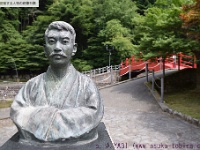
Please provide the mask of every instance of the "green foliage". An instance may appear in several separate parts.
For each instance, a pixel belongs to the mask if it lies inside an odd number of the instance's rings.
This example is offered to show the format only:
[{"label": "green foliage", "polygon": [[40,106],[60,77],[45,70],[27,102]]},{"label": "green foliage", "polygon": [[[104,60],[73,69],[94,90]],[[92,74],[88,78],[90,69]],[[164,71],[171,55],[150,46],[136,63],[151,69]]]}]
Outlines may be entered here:
[{"label": "green foliage", "polygon": [[30,45],[32,46],[27,47],[27,53],[26,51],[27,56],[27,60],[28,60],[25,65],[26,68],[29,68],[30,71],[39,71],[43,70],[42,71],[46,70],[47,66],[48,66],[48,62],[46,57],[45,56],[43,47],[39,45],[33,45],[35,46]]},{"label": "green foliage", "polygon": [[88,64],[88,62],[84,60],[78,59],[74,59],[76,60],[72,60],[72,62],[75,68],[80,71],[82,72],[83,71],[87,71],[92,69],[92,66]]},{"label": "green foliage", "polygon": [[[16,9],[5,8],[0,10],[1,18],[3,18],[3,19],[0,26],[1,26],[0,33],[0,64],[1,72],[5,72],[10,70],[14,70],[12,69],[15,68],[14,64],[14,60],[17,65],[18,69],[24,69],[25,57],[24,51],[25,51],[26,46],[23,46],[26,44],[19,32],[16,29],[18,28],[19,22],[17,19],[19,9],[16,8]],[[12,17],[12,21],[11,19]]]},{"label": "green foliage", "polygon": [[34,45],[34,44],[38,45],[36,44],[43,46],[45,42],[44,39],[44,34],[47,27],[51,22],[56,20],[59,19],[53,16],[45,16],[41,15],[36,18],[38,19],[34,21],[32,25],[27,27],[27,29],[23,31],[23,35],[28,43],[30,43]]},{"label": "green foliage", "polygon": [[57,20],[61,20],[65,21],[69,23],[75,28],[77,35],[77,42],[82,49],[85,49],[87,46],[87,41],[88,37],[91,33],[91,29],[95,27],[94,26],[92,22],[93,16],[93,8],[95,4],[94,4],[92,0],[72,0],[74,1],[68,0],[64,0],[60,1],[57,1],[52,5],[49,7],[48,11],[50,15],[54,15],[52,16],[58,17]]},{"label": "green foliage", "polygon": [[[93,4],[91,0],[73,1],[67,0],[63,0],[61,1],[56,1],[51,5],[49,6],[47,12],[46,10],[45,15],[39,15],[32,25],[27,28],[23,33],[23,34],[26,38],[27,41],[31,43],[31,44],[35,47],[30,49],[29,51],[33,51],[31,49],[38,49],[36,53],[38,52],[37,56],[39,56],[35,59],[39,60],[39,57],[42,61],[42,63],[37,67],[41,67],[44,68],[47,64],[48,63],[44,63],[45,59],[42,59],[44,55],[42,48],[45,42],[44,39],[44,33],[47,27],[52,21],[61,20],[65,21],[71,24],[75,28],[77,36],[76,41],[78,44],[78,49],[79,49],[75,57],[76,58],[78,58],[76,64],[80,64],[80,67],[76,67],[79,68],[84,68],[82,64],[83,63],[79,63],[79,59],[84,60],[80,57],[82,56],[81,51],[87,48],[87,41],[89,34],[90,36],[91,31],[90,31],[93,25],[91,21],[91,18],[93,13],[92,8],[92,4]],[[31,59],[32,63],[36,60],[31,58]],[[87,69],[87,64],[86,67]]]},{"label": "green foliage", "polygon": [[[117,64],[127,56],[131,55],[132,48],[131,33],[133,29],[133,17],[136,12],[137,8],[135,4],[130,0],[121,1],[119,0],[107,0],[103,1],[97,0],[73,0],[75,1],[67,0],[61,0],[59,1],[55,1],[49,8],[47,12],[48,16],[52,16],[52,20],[62,20],[67,22],[71,24],[75,28],[77,35],[78,51],[74,59],[78,61],[81,60],[85,61],[89,64],[91,64],[93,68],[102,67],[108,64],[108,60],[107,59],[108,53],[105,49],[105,43],[109,43],[114,46],[116,46],[116,51],[112,53],[112,58],[111,62]],[[108,24],[107,31],[110,25],[114,28],[118,28],[116,23],[113,26],[111,21],[109,24],[109,21],[117,19],[121,22],[121,26],[119,29],[119,31],[121,27],[126,30],[118,32],[130,32],[129,33],[128,37],[124,36],[113,36],[111,40],[107,39],[108,32],[106,33],[105,28]],[[37,42],[34,43],[41,45],[42,43],[42,36],[38,36],[34,34],[42,34],[41,30],[36,30],[39,25],[34,22],[32,27],[34,28],[26,31],[28,34],[36,36]],[[47,18],[41,19],[39,15],[36,22],[42,22],[41,25],[47,26]],[[31,41],[34,37],[28,36]],[[102,33],[105,33],[103,36]],[[43,27],[39,27],[40,29]]]},{"label": "green foliage", "polygon": [[181,8],[182,4],[191,3],[192,0],[172,0],[170,1],[162,0],[82,0],[40,0],[40,8],[1,8],[0,11],[0,32],[0,72],[8,72],[15,69],[14,68],[13,58],[19,71],[23,71],[40,72],[46,70],[48,62],[44,54],[43,45],[45,44],[44,37],[44,33],[47,27],[52,21],[61,20],[68,22],[74,27],[77,34],[76,42],[78,43],[78,51],[73,60],[74,65],[78,70],[83,71],[108,65],[108,59],[109,53],[106,49],[105,45],[114,46],[114,50],[111,51],[111,65],[119,64],[122,61],[127,57],[138,54],[142,52],[145,59],[161,56],[165,57],[167,54],[176,53],[180,51],[185,52],[189,52],[193,49],[198,48],[198,43],[188,39],[184,33],[184,30],[181,28],[182,22],[179,17],[180,13],[182,12]]},{"label": "green foliage", "polygon": [[95,24],[95,28],[92,29],[92,33],[90,38],[88,40],[88,47],[83,54],[85,55],[83,55],[87,60],[91,59],[93,59],[89,61],[93,64],[94,68],[102,67],[108,65],[108,51],[106,51],[105,45],[107,44],[115,47],[115,49],[112,53],[111,58],[111,65],[118,64],[119,64],[121,60],[125,60],[123,59],[128,56],[129,57],[132,55],[134,50],[132,44],[132,37],[131,37],[134,28],[133,19],[135,16],[137,8],[135,3],[130,0],[123,0],[125,1],[117,0],[103,0],[105,1],[96,0],[96,1],[93,11],[94,9],[94,16],[93,23]]},{"label": "green foliage", "polygon": [[[28,37],[25,33],[23,35],[19,32],[21,29],[21,25],[18,19],[19,19],[22,14],[22,9],[16,8],[4,8],[0,9],[0,16],[1,22],[0,27],[1,25],[0,34],[0,72],[2,73],[11,74],[15,73],[16,68],[19,72],[24,71],[29,71],[42,70],[47,63],[46,59],[44,57],[43,47],[39,45],[35,44],[33,39],[35,39],[33,32],[27,31],[27,34],[31,35]],[[36,37],[38,41],[39,37],[36,33],[37,37]],[[25,38],[26,36],[27,40],[25,40],[24,36]],[[40,42],[43,43],[45,42]]]},{"label": "green foliage", "polygon": [[130,34],[131,30],[129,28],[123,27],[123,26],[119,20],[115,19],[114,19],[107,22],[106,25],[105,29],[101,30],[99,33],[99,37],[105,37],[107,39],[106,42],[102,43],[105,45],[110,45],[114,46],[117,51],[119,56],[122,62],[126,57],[129,57],[134,54],[134,47],[132,43],[132,35]]},{"label": "green foliage", "polygon": [[138,12],[142,15],[144,15],[144,11],[154,4],[156,0],[133,0],[135,1],[138,8],[139,8]]},{"label": "green foliage", "polygon": [[159,56],[165,57],[169,54],[171,54],[181,52],[187,52],[193,49],[197,46],[197,42],[187,39],[181,27],[182,26],[182,22],[179,17],[180,14],[182,10],[181,11],[181,6],[182,4],[188,2],[185,0],[175,0],[169,1],[161,0],[157,0],[154,6],[150,8],[149,7],[145,13],[145,16],[140,16],[140,15],[135,18],[136,28],[135,26],[134,40],[137,41],[136,44],[146,59],[147,59]]}]

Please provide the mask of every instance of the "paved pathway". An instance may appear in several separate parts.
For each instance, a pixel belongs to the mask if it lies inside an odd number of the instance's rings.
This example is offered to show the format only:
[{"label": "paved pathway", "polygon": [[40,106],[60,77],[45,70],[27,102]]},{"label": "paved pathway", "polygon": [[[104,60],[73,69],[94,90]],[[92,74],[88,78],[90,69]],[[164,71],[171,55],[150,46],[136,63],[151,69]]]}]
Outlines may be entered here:
[{"label": "paved pathway", "polygon": [[[144,150],[188,150],[192,149],[196,150],[200,150],[200,128],[197,127],[177,118],[175,118],[166,113],[162,112],[152,96],[144,84],[145,78],[135,80],[131,81],[121,84],[100,90],[102,96],[104,100],[105,110],[105,114],[103,120],[105,124],[115,146],[116,150],[127,149],[133,150],[137,149]],[[0,122],[0,146],[9,138],[16,132],[16,127],[12,125],[9,119]],[[104,148],[100,148],[104,150],[109,150],[108,146],[112,143],[106,143]]]},{"label": "paved pathway", "polygon": [[105,108],[105,114],[103,120],[109,132],[114,144],[116,149],[128,149],[132,150],[136,149],[159,150],[188,150],[192,149],[196,150],[200,150],[200,128],[197,127],[182,120],[173,117],[166,113],[162,112],[154,98],[147,89],[147,88],[143,83],[145,82],[145,78],[135,80],[131,81],[115,86],[103,89],[101,91],[102,96],[104,100]]},{"label": "paved pathway", "polygon": [[0,148],[2,144],[3,146],[3,142],[4,143],[13,135],[17,132],[17,130],[16,125],[15,127],[10,119],[2,119],[4,120],[0,120]]}]

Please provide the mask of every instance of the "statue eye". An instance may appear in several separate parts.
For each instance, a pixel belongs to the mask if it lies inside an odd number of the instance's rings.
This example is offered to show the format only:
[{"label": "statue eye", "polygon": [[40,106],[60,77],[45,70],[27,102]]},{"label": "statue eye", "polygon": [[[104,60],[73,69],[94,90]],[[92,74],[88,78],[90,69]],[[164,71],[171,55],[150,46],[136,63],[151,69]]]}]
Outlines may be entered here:
[{"label": "statue eye", "polygon": [[69,43],[69,39],[63,39],[62,42],[64,44],[68,44]]},{"label": "statue eye", "polygon": [[55,39],[51,38],[48,40],[49,45],[50,44],[54,44],[55,43]]},{"label": "statue eye", "polygon": [[65,44],[69,43],[69,40],[65,39],[63,39],[63,44]]}]

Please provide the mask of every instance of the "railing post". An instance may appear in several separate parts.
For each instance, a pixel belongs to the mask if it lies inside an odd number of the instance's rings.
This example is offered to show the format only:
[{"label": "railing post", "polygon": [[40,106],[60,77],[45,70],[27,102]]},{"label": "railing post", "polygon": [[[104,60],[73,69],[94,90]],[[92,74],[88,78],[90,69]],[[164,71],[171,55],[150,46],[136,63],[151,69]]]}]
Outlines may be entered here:
[{"label": "railing post", "polygon": [[178,55],[178,71],[180,71],[180,52]]},{"label": "railing post", "polygon": [[163,104],[164,100],[164,77],[161,77],[161,101]]},{"label": "railing post", "polygon": [[95,68],[93,74],[94,72],[94,80],[96,84],[96,71]]},{"label": "railing post", "polygon": [[131,65],[129,65],[129,79],[131,79]]},{"label": "railing post", "polygon": [[126,58],[125,65],[126,68],[129,64],[129,60],[130,59]]},{"label": "railing post", "polygon": [[174,60],[173,66],[175,70],[176,68],[176,55],[174,53],[173,58],[173,62]]},{"label": "railing post", "polygon": [[146,66],[145,70],[146,76],[146,81],[148,82],[149,81],[148,78],[148,63],[146,61]]},{"label": "railing post", "polygon": [[154,91],[154,87],[155,77],[154,71],[153,69],[152,76],[152,91]]},{"label": "railing post", "polygon": [[194,56],[192,56],[192,68],[194,68]]},{"label": "railing post", "polygon": [[110,66],[110,73],[111,81],[110,79],[111,85],[113,83],[112,74],[112,66]]},{"label": "railing post", "polygon": [[196,57],[195,53],[193,57],[194,59],[194,68],[197,68]]},{"label": "railing post", "polygon": [[90,78],[94,77],[92,75],[92,70],[90,70]]}]

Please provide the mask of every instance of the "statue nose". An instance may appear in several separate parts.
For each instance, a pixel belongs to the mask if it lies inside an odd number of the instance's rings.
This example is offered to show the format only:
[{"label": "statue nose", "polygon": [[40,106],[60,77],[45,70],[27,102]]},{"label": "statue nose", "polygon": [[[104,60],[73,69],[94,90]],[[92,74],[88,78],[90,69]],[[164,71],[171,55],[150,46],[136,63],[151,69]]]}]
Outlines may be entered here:
[{"label": "statue nose", "polygon": [[60,42],[57,42],[54,49],[55,52],[59,52],[62,51],[61,45]]}]

